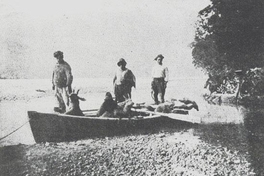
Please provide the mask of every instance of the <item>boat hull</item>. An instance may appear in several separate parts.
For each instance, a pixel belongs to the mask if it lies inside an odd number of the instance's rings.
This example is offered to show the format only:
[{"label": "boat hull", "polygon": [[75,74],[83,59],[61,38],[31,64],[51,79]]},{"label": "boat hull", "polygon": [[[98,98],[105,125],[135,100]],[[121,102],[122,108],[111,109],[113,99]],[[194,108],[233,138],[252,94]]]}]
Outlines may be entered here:
[{"label": "boat hull", "polygon": [[179,123],[171,118],[156,115],[152,116],[148,116],[141,118],[130,118],[132,119],[124,118],[114,118],[92,117],[88,117],[72,116],[60,114],[48,113],[41,113],[33,111],[28,111],[29,121],[34,138],[37,143],[44,142],[55,142],[72,141],[82,139],[97,137],[102,137],[129,134],[136,132],[150,130],[150,131],[160,129],[161,126],[174,126]]}]

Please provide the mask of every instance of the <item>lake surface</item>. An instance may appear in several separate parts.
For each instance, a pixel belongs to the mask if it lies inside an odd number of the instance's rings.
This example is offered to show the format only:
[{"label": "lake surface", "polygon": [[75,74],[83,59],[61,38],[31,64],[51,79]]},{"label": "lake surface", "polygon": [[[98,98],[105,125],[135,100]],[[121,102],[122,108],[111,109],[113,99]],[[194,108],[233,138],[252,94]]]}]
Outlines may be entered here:
[{"label": "lake surface", "polygon": [[[251,110],[241,107],[221,105],[211,105],[204,101],[201,95],[204,93],[203,87],[205,80],[201,78],[186,78],[182,79],[176,79],[169,82],[166,94],[166,99],[174,98],[178,99],[187,98],[196,101],[199,107],[199,111],[191,110],[190,114],[201,117],[203,124],[194,126],[192,130],[194,135],[197,135],[202,140],[213,145],[219,145],[224,148],[231,149],[235,151],[246,155],[257,173],[264,173],[263,165],[264,161],[264,110],[259,109]],[[12,134],[0,141],[0,146],[21,144],[34,144],[34,140],[30,128],[27,117],[27,110],[33,110],[47,112],[52,112],[55,102],[55,98],[51,90],[51,80],[0,80],[0,94],[1,98],[0,107],[0,138],[4,137],[21,126],[21,128]],[[80,96],[86,98],[87,102],[81,102],[81,109],[85,110],[98,108],[103,101],[105,93],[108,91],[113,92],[112,83],[112,79],[104,78],[94,79],[76,79],[73,83],[73,87],[80,88]],[[150,94],[150,79],[142,78],[137,80],[137,88],[132,90],[132,98],[135,103],[143,102],[152,102]]]}]

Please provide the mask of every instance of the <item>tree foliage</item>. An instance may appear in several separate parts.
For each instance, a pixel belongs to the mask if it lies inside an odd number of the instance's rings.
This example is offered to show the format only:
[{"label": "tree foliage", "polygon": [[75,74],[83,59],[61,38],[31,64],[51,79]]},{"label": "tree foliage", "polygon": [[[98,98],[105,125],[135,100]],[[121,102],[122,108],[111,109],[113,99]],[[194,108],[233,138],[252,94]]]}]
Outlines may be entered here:
[{"label": "tree foliage", "polygon": [[204,68],[204,71],[212,75],[220,74],[223,72],[224,68],[230,70],[235,70],[240,69],[245,71],[251,68],[258,67],[262,67],[264,64],[264,0],[211,0],[211,4],[199,12],[199,19],[196,32],[195,39],[192,46],[193,62],[196,67]]}]

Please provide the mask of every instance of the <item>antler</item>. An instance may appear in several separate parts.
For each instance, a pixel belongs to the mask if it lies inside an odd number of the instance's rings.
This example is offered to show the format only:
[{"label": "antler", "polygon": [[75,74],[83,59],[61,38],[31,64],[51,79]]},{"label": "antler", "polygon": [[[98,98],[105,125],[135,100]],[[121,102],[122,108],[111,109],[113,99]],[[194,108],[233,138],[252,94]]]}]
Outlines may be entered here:
[{"label": "antler", "polygon": [[87,99],[77,96],[79,100],[83,101],[87,101],[85,100]]}]

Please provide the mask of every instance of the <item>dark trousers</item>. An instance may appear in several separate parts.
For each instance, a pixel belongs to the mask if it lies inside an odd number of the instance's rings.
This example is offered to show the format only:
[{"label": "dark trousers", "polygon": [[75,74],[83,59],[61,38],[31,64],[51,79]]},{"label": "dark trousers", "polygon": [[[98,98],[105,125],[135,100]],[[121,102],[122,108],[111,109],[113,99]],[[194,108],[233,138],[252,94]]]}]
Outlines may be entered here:
[{"label": "dark trousers", "polygon": [[116,102],[122,102],[129,98],[131,98],[131,87],[127,85],[115,85],[114,90],[115,98]]},{"label": "dark trousers", "polygon": [[151,84],[152,89],[153,93],[153,98],[156,104],[163,103],[164,103],[164,98],[165,94],[166,86],[164,79],[165,78],[154,78]]}]

